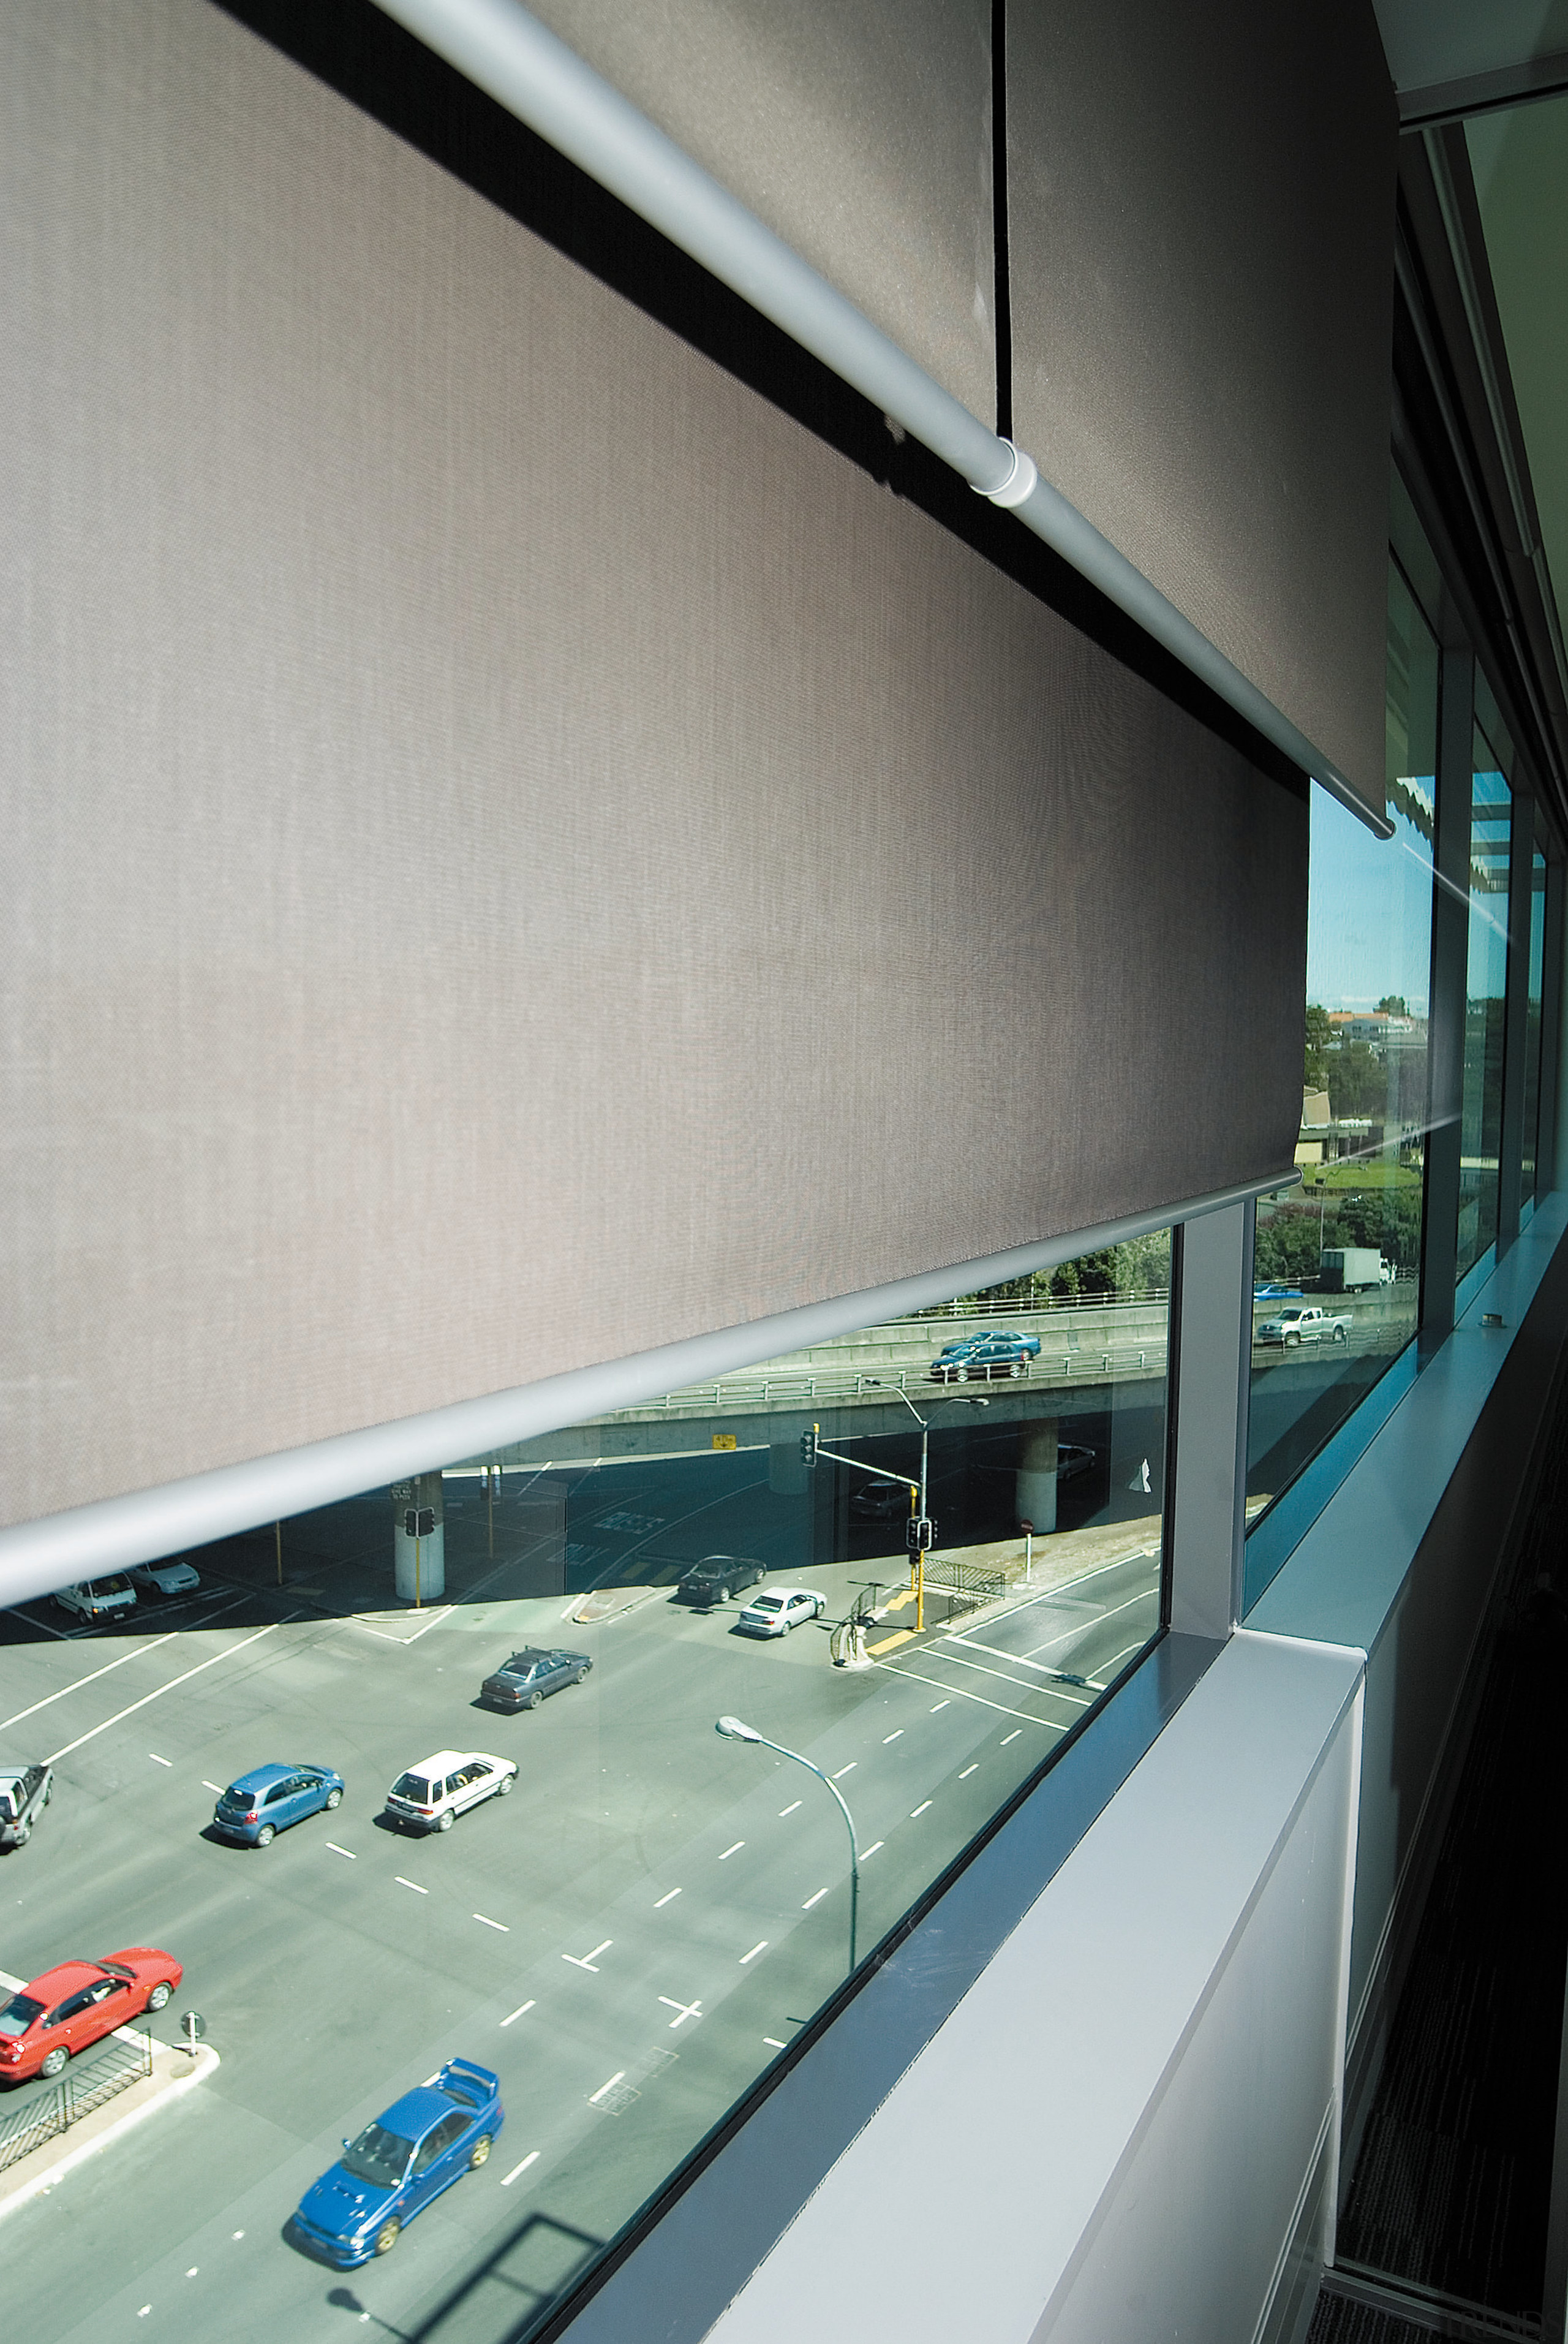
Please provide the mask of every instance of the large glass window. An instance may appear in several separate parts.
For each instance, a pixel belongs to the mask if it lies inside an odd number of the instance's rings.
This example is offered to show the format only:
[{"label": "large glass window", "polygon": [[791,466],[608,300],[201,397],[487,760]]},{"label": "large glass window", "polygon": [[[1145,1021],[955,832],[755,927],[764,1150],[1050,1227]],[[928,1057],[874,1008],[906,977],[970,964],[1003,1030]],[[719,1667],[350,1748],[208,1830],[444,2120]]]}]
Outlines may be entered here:
[{"label": "large glass window", "polygon": [[1546,860],[1539,842],[1533,845],[1529,919],[1527,1001],[1524,1048],[1521,1190],[1522,1200],[1533,1200],[1536,1189],[1543,1012]]},{"label": "large glass window", "polygon": [[1469,878],[1469,911],[1460,1190],[1456,1275],[1463,1278],[1496,1241],[1497,1227],[1509,934],[1508,929],[1512,793],[1498,759],[1479,725],[1473,732]]},{"label": "large glass window", "polygon": [[1416,1333],[1428,1105],[1428,1030],[1438,696],[1438,645],[1399,567],[1391,563],[1388,621],[1386,807],[1395,835],[1382,843],[1317,786],[1312,792],[1306,1031],[1302,1126],[1297,1151],[1302,1184],[1261,1200],[1258,1207],[1248,1473],[1249,1512],[1255,1519],[1297,1476]]},{"label": "large glass window", "polygon": [[[292,2339],[330,2333],[346,2309],[387,2334],[486,2344],[521,2338],[769,2068],[1132,1663],[1160,1627],[1171,1245],[1162,1233],[381,1490],[136,1575],[123,1607],[8,1614],[3,1675],[15,1753],[52,1763],[55,1800],[23,1864],[43,1863],[48,1894],[15,1904],[5,1958],[25,1985],[76,1952],[147,1942],[186,1965],[185,1986],[153,2030],[174,2043],[183,2008],[200,2008],[217,2050],[196,2149],[149,2126],[115,2149],[118,2194],[137,2216],[101,2269],[100,2306],[204,2302],[210,2331]],[[54,2344],[82,2319],[47,2278],[59,2218],[40,2208],[39,2253],[18,2258],[13,2330]],[[463,2094],[456,2165],[426,2156],[446,2076]],[[397,2146],[369,2177],[340,2144]],[[427,2168],[454,2180],[438,2210],[424,2211]],[[494,2152],[471,2172],[468,2144],[484,2135]],[[388,2260],[380,2239],[416,2222]]]}]

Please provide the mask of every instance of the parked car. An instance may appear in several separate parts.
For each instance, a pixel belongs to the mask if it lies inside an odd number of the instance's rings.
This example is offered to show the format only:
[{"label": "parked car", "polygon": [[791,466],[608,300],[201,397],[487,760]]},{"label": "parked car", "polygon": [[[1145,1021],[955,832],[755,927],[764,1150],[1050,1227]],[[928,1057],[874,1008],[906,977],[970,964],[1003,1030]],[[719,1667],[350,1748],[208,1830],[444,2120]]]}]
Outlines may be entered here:
[{"label": "parked car", "polygon": [[176,1559],[146,1562],[130,1567],[126,1575],[138,1588],[148,1590],[164,1598],[192,1592],[201,1585],[200,1575],[191,1564]]},{"label": "parked car", "polygon": [[508,1712],[537,1708],[542,1699],[565,1686],[581,1683],[592,1667],[591,1657],[578,1652],[528,1647],[514,1653],[486,1679],[481,1685],[480,1700],[489,1707]]},{"label": "parked car", "polygon": [[337,2268],[349,2268],[391,2250],[406,2225],[462,2176],[483,2166],[505,2121],[497,2074],[474,2063],[454,2058],[429,2082],[403,2096],[350,2142],[345,2138],[342,2156],[305,2194],[293,2218],[294,2229],[306,2244]]},{"label": "parked car", "polygon": [[61,2073],[70,2058],[144,2012],[162,2009],[181,1982],[184,1967],[172,1955],[155,1949],[133,1946],[96,1961],[70,1961],[48,1971],[12,1995],[0,2010],[0,2079],[14,2083],[39,2075],[50,2079]]},{"label": "parked car", "polygon": [[765,1576],[765,1565],[757,1559],[712,1554],[700,1560],[683,1575],[676,1590],[678,1599],[689,1602],[711,1605],[727,1602],[735,1591],[760,1581]]},{"label": "parked car", "polygon": [[212,1828],[225,1837],[257,1847],[268,1846],[278,1832],[316,1814],[337,1808],[346,1787],[341,1774],[327,1766],[272,1762],[238,1777],[221,1794],[215,1807]]},{"label": "parked car", "polygon": [[753,1599],[737,1617],[735,1628],[749,1634],[767,1637],[782,1636],[805,1621],[819,1619],[825,1610],[825,1597],[816,1590],[797,1588],[769,1589]]},{"label": "parked car", "polygon": [[126,1613],[136,1608],[136,1593],[127,1576],[117,1573],[65,1587],[55,1592],[53,1600],[57,1607],[89,1622]]},{"label": "parked car", "polygon": [[1097,1453],[1092,1448],[1079,1444],[1058,1440],[1056,1474],[1059,1485],[1088,1470],[1094,1463]]},{"label": "parked car", "polygon": [[998,1376],[1015,1378],[1024,1375],[1029,1362],[1040,1354],[1040,1338],[1030,1333],[987,1331],[950,1343],[931,1363],[929,1372],[930,1379],[949,1382],[988,1379]]},{"label": "parked car", "polygon": [[33,1828],[52,1797],[53,1769],[45,1764],[16,1767],[0,1765],[0,1848],[15,1848],[26,1844]]},{"label": "parked car", "polygon": [[399,1776],[386,1798],[385,1811],[396,1822],[407,1827],[426,1832],[448,1831],[458,1814],[493,1796],[510,1793],[518,1771],[514,1762],[487,1753],[441,1751]]},{"label": "parked car", "polygon": [[892,1480],[869,1480],[851,1490],[849,1500],[849,1510],[851,1517],[861,1521],[879,1522],[902,1521],[911,1513],[911,1492],[909,1485]]}]

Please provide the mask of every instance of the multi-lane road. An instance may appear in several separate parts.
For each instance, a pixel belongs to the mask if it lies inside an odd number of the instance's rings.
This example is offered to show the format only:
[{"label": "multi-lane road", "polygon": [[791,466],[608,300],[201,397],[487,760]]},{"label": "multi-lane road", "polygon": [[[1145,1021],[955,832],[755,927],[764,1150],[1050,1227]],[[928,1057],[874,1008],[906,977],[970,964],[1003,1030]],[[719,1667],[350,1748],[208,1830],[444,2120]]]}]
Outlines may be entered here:
[{"label": "multi-lane road", "polygon": [[[6,2326],[31,2344],[103,2344],[124,2336],[313,2344],[357,2325],[435,2344],[494,2344],[517,2336],[797,2035],[843,1975],[849,1945],[848,1841],[837,1806],[804,1768],[714,1734],[714,1719],[733,1711],[820,1764],[851,1803],[861,1845],[860,1946],[867,1950],[1067,1731],[1155,1628],[1157,1565],[1137,1555],[942,1635],[894,1647],[864,1673],[832,1668],[822,1629],[761,1644],[659,1595],[598,1628],[565,1627],[559,1603],[481,1603],[379,1620],[289,1617],[286,1589],[270,1619],[222,1587],[129,1635],[41,1635],[13,1617],[0,1658],[0,1753],[52,1757],[59,1787],[29,1847],[0,1862],[0,1967],[26,1977],[69,1954],[148,1942],[183,1959],[186,1984],[155,2030],[174,2040],[182,2011],[199,2009],[222,2062],[210,2079],[5,2220]],[[284,2236],[292,2206],[348,2135],[454,2053],[499,2072],[508,2120],[491,2159],[418,2219],[390,2257],[345,2277],[306,2258]],[[216,1785],[273,1756],[331,1762],[348,1780],[344,1805],[252,1853],[204,1837]],[[399,1837],[380,1818],[381,1795],[399,1770],[440,1746],[498,1750],[519,1760],[519,1787],[434,1839]],[[547,1636],[592,1652],[593,1674],[534,1713],[501,1720],[472,1705],[482,1674],[515,1641]],[[848,1607],[854,1564],[813,1573],[836,1612]]]}]

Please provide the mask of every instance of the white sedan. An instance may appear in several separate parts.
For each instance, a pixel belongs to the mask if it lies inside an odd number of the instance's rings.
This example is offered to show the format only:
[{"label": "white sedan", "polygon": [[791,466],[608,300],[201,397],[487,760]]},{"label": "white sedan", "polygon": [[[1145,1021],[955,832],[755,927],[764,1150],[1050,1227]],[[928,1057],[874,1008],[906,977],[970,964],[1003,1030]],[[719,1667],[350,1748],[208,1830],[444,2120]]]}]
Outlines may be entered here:
[{"label": "white sedan", "polygon": [[138,1587],[148,1589],[161,1596],[170,1597],[196,1591],[201,1583],[199,1575],[193,1566],[180,1560],[146,1562],[129,1567],[126,1575]]},{"label": "white sedan", "polygon": [[741,1632],[760,1636],[782,1636],[804,1621],[820,1618],[825,1609],[825,1598],[819,1591],[800,1588],[771,1588],[755,1597],[738,1616],[734,1625]]},{"label": "white sedan", "polygon": [[384,1802],[388,1817],[407,1827],[426,1832],[448,1831],[458,1814],[491,1797],[510,1793],[518,1771],[515,1762],[487,1753],[441,1751],[399,1776]]}]

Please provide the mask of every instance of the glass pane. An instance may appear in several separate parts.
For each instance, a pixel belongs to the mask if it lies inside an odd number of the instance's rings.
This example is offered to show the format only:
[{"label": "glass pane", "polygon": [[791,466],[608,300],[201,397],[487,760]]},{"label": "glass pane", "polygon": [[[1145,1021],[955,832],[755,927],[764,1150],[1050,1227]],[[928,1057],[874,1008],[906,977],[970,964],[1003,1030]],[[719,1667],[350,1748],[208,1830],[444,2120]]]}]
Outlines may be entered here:
[{"label": "glass pane", "polygon": [[1395,836],[1382,843],[1316,785],[1312,792],[1306,1031],[1302,1117],[1297,1157],[1302,1184],[1260,1201],[1257,1223],[1248,1479],[1249,1518],[1253,1521],[1294,1480],[1416,1332],[1428,1105],[1427,1021],[1430,977],[1438,681],[1438,647],[1397,567],[1390,564],[1385,803]]},{"label": "glass pane", "polygon": [[[16,1907],[5,1958],[25,1985],[68,1953],[59,1924],[109,1945],[127,1930],[115,1886],[127,1800],[159,1803],[138,1885],[158,1943],[208,1980],[245,1979],[244,2026],[224,2032],[206,2149],[198,2159],[134,2151],[140,2299],[171,2294],[218,2237],[242,2239],[279,2339],[317,2334],[338,2263],[371,2262],[345,2299],[379,2302],[387,2332],[493,2344],[521,2338],[809,2025],[815,2014],[1101,1699],[1160,1628],[1171,1245],[1165,1232],[332,1506],[197,1552],[197,1585],[84,1632],[122,1642],[118,1661],[85,1655],[43,1604],[7,1616],[6,1709],[51,1720],[61,1829],[46,1817],[51,1895]],[[389,2210],[407,2227],[427,2200],[404,2168],[432,2110],[397,2107],[457,2057],[496,2077],[508,2122],[490,2159],[386,2266],[373,2253]],[[210,1828],[214,1786],[303,1760],[338,1768],[346,1786],[337,1811],[299,1820],[264,1858]],[[433,1784],[462,1775],[478,1746],[518,1770],[515,1793],[421,1816]],[[319,2031],[299,2026],[301,1977],[353,1984],[325,2066]],[[400,2147],[375,2184],[334,2179],[345,2149],[393,2134]],[[932,1529],[911,1561],[910,1517]]]},{"label": "glass pane", "polygon": [[1522,1200],[1534,1197],[1536,1180],[1540,1092],[1546,861],[1539,844],[1533,849],[1530,913],[1527,1010],[1524,1051],[1521,1189]]},{"label": "glass pane", "polygon": [[1480,727],[1473,734],[1465,1037],[1456,1275],[1462,1278],[1496,1240],[1508,951],[1508,899],[1511,844],[1511,790]]}]

